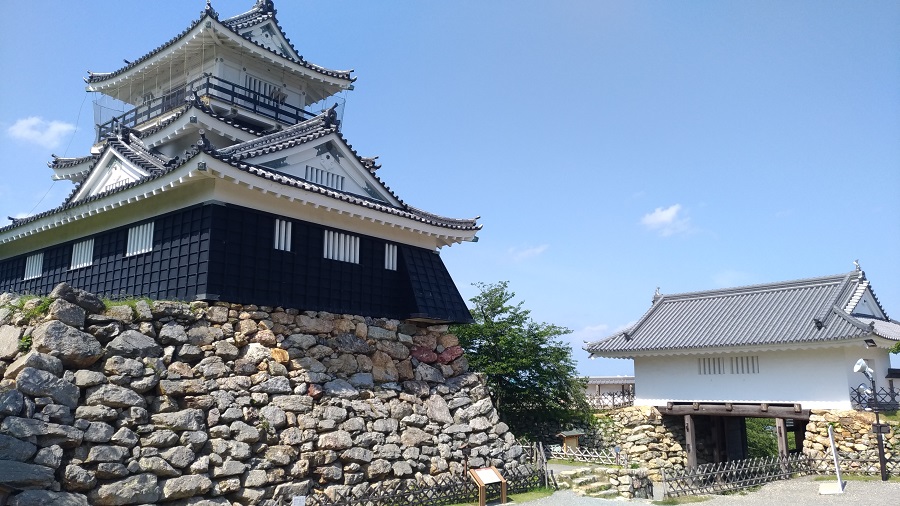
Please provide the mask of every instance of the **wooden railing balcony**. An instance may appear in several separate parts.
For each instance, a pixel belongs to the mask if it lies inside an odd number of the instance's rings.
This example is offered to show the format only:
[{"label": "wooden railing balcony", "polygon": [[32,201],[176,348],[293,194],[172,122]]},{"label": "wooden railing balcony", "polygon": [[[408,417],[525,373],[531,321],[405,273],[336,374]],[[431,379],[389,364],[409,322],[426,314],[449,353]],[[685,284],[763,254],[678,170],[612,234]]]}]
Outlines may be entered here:
[{"label": "wooden railing balcony", "polygon": [[193,95],[221,107],[231,107],[273,120],[286,125],[292,125],[314,117],[314,113],[284,102],[285,95],[279,92],[265,95],[232,82],[209,75],[205,75],[162,97],[154,98],[136,107],[97,126],[97,141],[115,133],[122,126],[132,128],[157,118],[182,105]]}]

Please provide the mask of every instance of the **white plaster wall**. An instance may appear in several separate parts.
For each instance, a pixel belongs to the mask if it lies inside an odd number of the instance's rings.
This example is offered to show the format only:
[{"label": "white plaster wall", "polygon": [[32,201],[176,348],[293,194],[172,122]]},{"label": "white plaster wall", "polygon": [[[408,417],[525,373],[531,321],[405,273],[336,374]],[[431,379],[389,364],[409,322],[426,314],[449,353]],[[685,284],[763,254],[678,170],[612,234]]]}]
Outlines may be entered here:
[{"label": "white plaster wall", "polygon": [[[635,373],[636,405],[664,405],[669,402],[800,403],[804,409],[850,409],[849,389],[865,381],[864,375],[851,371],[858,358],[867,358],[871,367],[875,368],[879,387],[888,385],[883,378],[889,363],[887,350],[844,347],[734,354],[651,357],[639,357],[634,359]],[[730,374],[729,365],[730,356],[753,355],[759,357],[759,374]],[[701,375],[698,370],[698,359],[702,357],[725,357],[725,374]]]}]

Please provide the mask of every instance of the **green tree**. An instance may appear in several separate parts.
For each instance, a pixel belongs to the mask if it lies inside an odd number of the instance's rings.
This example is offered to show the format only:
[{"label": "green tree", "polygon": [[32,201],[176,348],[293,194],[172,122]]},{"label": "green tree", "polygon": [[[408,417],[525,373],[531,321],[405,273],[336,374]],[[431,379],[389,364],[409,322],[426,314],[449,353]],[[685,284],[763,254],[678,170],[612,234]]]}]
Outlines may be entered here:
[{"label": "green tree", "polygon": [[523,302],[513,303],[514,293],[509,290],[507,281],[492,284],[474,283],[481,293],[469,299],[473,306],[470,311],[475,323],[466,325],[454,326],[453,331],[458,337],[473,370],[484,374],[494,403],[502,420],[518,434],[534,434],[535,424],[551,421],[565,424],[575,422],[589,423],[592,419],[591,409],[586,402],[584,378],[578,378],[570,347],[558,338],[571,332],[568,328],[551,324],[534,322],[530,317],[530,311],[523,308]]}]

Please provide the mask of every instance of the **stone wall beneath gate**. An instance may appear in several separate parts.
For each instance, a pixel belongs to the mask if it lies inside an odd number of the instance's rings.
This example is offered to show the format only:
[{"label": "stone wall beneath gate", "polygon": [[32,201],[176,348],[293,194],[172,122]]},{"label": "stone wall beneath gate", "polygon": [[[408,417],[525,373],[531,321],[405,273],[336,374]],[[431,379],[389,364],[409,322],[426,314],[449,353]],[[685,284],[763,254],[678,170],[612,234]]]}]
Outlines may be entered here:
[{"label": "stone wall beneath gate", "polygon": [[61,284],[48,298],[26,300],[7,293],[0,296],[0,494],[11,504],[128,504],[167,503],[180,505],[289,504],[292,497],[323,493],[333,498],[361,493],[370,483],[397,480],[423,480],[486,465],[510,469],[522,464],[524,455],[506,425],[499,421],[482,378],[471,372],[456,337],[444,326],[425,326],[393,320],[249,305],[142,301],[108,306],[92,295]]},{"label": "stone wall beneath gate", "polygon": [[[806,427],[806,432],[802,452],[813,458],[820,459],[820,470],[827,472],[834,470],[830,440],[828,434],[828,427],[833,425],[833,431],[842,471],[849,472],[872,472],[874,467],[877,471],[879,458],[876,436],[871,429],[875,421],[875,413],[860,411],[829,411],[811,410],[810,420]],[[886,459],[896,461],[900,455],[900,424],[895,421],[885,421],[882,417],[882,422],[891,426],[891,432],[883,435]]]}]

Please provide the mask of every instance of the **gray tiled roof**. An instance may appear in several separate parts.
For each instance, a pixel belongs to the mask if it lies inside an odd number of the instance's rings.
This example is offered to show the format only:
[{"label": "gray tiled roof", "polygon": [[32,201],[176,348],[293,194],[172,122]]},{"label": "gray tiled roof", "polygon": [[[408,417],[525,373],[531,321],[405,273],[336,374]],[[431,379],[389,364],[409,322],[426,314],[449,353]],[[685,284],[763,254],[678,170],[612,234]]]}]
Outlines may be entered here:
[{"label": "gray tiled roof", "polygon": [[[371,158],[362,159],[337,130],[333,111],[327,111],[321,115],[278,132],[233,145],[218,150],[203,138],[178,157],[168,158],[147,149],[139,138],[129,130],[106,139],[104,150],[95,160],[100,159],[107,150],[112,150],[146,171],[149,175],[136,181],[78,201],[72,200],[81,188],[81,183],[76,186],[60,207],[29,217],[15,220],[9,225],[0,228],[3,232],[51,215],[63,212],[75,206],[135,187],[157,178],[182,166],[202,151],[219,160],[249,174],[290,187],[294,187],[381,212],[452,230],[477,231],[483,227],[476,221],[480,218],[468,219],[455,219],[426,212],[404,203],[374,172],[374,164]],[[336,190],[309,182],[301,178],[253,164],[252,159],[261,155],[278,151],[321,138],[333,133],[372,175],[375,180],[400,203],[399,207],[358,195]]]},{"label": "gray tiled roof", "polygon": [[[221,21],[218,18],[218,13],[208,4],[201,17],[180,33],[144,55],[128,63],[123,67],[112,72],[88,72],[87,83],[98,83],[114,77],[140,65],[145,61],[173,45],[184,37],[197,26],[208,19],[214,19],[223,27],[243,38],[243,36],[237,31],[252,20],[258,21],[257,17],[262,16],[274,18],[274,7],[271,6],[271,2],[257,2],[251,10],[241,15]],[[301,55],[298,60],[288,55],[282,55],[258,43],[255,43],[259,48],[284,58],[320,74],[349,82],[354,82],[356,78],[351,76],[352,70],[333,70],[308,62]],[[281,29],[276,20],[276,26]],[[285,37],[290,45],[290,40]]]},{"label": "gray tiled roof", "polygon": [[598,341],[586,344],[583,349],[597,356],[627,356],[631,353],[637,354],[668,351],[753,346],[786,345],[847,340],[875,334],[888,339],[900,340],[900,324],[851,315],[859,296],[858,287],[863,284],[871,291],[863,271],[857,270],[846,274],[776,283],[698,292],[658,296],[651,307],[638,322],[628,329]]}]

